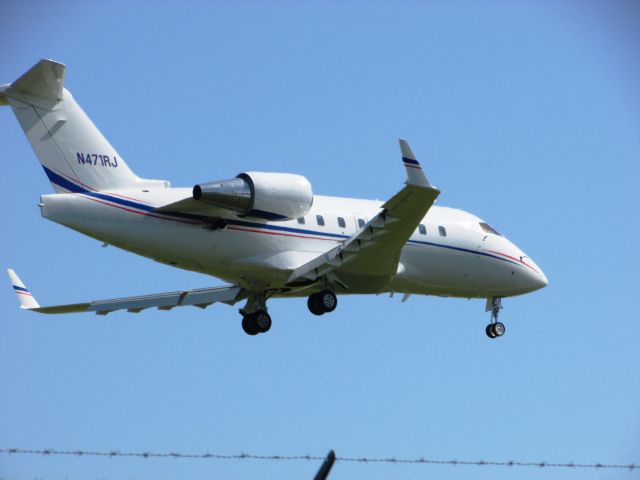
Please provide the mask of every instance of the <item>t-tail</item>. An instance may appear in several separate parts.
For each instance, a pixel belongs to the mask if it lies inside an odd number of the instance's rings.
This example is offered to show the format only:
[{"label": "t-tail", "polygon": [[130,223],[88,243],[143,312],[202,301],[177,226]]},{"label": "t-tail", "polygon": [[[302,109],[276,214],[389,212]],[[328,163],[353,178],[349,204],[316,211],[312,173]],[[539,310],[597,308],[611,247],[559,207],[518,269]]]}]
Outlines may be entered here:
[{"label": "t-tail", "polygon": [[0,105],[10,105],[54,188],[59,193],[72,192],[168,187],[168,182],[157,180],[145,180],[137,177],[76,102],[70,93],[64,87],[65,65],[44,58],[11,84],[0,86]]}]

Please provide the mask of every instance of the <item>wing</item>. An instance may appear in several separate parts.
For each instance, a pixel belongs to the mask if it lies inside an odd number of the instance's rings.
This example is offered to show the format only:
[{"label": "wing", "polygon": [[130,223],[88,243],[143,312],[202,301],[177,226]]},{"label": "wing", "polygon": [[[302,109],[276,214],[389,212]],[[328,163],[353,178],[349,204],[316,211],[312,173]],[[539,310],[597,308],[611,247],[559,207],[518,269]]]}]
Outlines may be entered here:
[{"label": "wing", "polygon": [[391,276],[396,274],[402,249],[413,232],[434,203],[440,192],[437,188],[432,187],[406,141],[401,139],[400,145],[407,176],[406,186],[383,205],[380,212],[352,236],[332,249],[298,268],[289,277],[288,282],[292,283],[300,279],[315,280],[331,272],[346,272],[361,275]]},{"label": "wing", "polygon": [[41,307],[13,270],[9,269],[8,274],[18,298],[21,308],[45,314],[55,314],[85,312],[94,312],[100,315],[105,315],[116,310],[126,310],[135,314],[147,308],[157,308],[161,310],[169,310],[176,307],[193,306],[204,308],[214,303],[219,302],[232,305],[247,296],[241,286],[233,286],[188,290],[147,295],[94,301],[83,303]]}]

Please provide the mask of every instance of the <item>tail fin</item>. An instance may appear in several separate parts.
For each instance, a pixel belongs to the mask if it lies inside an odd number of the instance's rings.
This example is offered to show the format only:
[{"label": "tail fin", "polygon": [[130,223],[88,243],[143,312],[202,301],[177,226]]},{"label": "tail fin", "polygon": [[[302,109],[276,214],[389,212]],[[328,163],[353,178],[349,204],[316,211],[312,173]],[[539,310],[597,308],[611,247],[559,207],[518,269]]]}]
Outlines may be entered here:
[{"label": "tail fin", "polygon": [[43,59],[10,85],[0,86],[0,105],[6,104],[10,105],[46,173],[57,192],[135,188],[143,186],[168,186],[165,182],[144,180],[138,178],[92,122],[64,87],[65,65],[54,61]]}]

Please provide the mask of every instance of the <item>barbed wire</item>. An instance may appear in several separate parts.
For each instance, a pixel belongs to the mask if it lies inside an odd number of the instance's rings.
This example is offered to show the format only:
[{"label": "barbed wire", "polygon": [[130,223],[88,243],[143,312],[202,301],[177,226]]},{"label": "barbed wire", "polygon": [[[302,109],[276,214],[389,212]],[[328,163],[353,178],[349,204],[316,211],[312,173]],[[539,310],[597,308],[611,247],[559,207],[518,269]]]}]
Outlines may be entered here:
[{"label": "barbed wire", "polygon": [[[160,458],[193,459],[243,460],[247,459],[273,461],[320,461],[326,458],[322,456],[306,455],[261,455],[245,453],[231,454],[209,453],[149,452],[123,452],[118,450],[106,451],[41,449],[5,448],[0,448],[0,454],[36,455],[40,456],[115,457],[134,457],[146,459]],[[460,460],[443,460],[424,458],[425,457],[405,459],[400,458],[342,457],[337,456],[335,461],[368,464],[419,464],[461,466],[533,467],[550,468],[597,469],[601,470],[610,469],[627,470],[631,471],[640,469],[640,465],[632,464],[576,463],[541,462],[480,460],[476,461]]]}]

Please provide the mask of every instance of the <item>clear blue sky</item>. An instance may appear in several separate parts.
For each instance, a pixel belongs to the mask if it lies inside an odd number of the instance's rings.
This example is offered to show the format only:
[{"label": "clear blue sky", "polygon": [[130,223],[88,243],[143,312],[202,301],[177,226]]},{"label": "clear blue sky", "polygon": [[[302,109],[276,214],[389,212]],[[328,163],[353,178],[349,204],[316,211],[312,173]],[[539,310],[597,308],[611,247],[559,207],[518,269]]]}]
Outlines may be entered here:
[{"label": "clear blue sky", "polygon": [[[405,304],[385,296],[343,298],[336,313],[319,318],[308,314],[304,300],[272,301],[273,329],[254,339],[241,332],[239,314],[229,306],[133,314],[44,316],[20,312],[8,281],[0,291],[0,445],[5,447],[324,455],[332,447],[338,455],[640,463],[640,316],[638,303],[640,140],[640,7],[630,2],[285,2],[227,3],[165,2],[4,2],[2,7],[0,83],[11,82],[43,56],[66,63],[68,89],[139,176],[172,180],[174,187],[225,178],[246,170],[289,171],[307,175],[316,193],[385,199],[403,184],[397,137],[407,137],[434,183],[443,190],[438,203],[466,209],[488,220],[535,259],[551,281],[543,291],[505,301],[506,337],[490,342],[483,332],[488,319],[482,301],[413,297]],[[0,110],[1,267],[14,267],[44,305],[220,284],[219,280],[176,270],[110,247],[40,218],[37,196],[53,191],[9,108]],[[317,462],[204,461],[49,458],[0,455],[0,479],[189,479],[312,478]],[[338,463],[332,479],[638,478],[638,473],[500,469],[467,467],[355,465]]]}]

